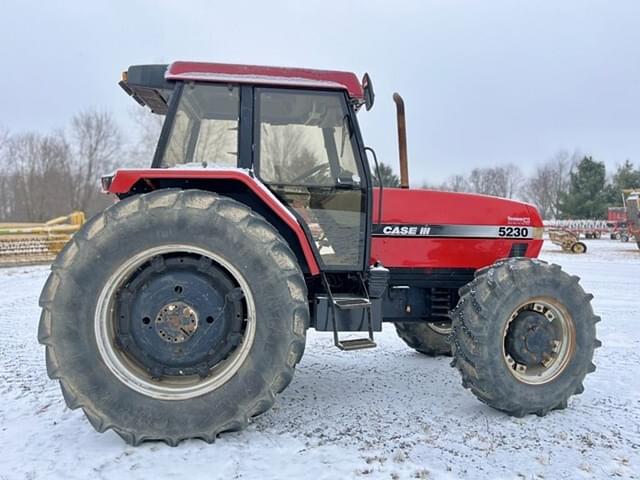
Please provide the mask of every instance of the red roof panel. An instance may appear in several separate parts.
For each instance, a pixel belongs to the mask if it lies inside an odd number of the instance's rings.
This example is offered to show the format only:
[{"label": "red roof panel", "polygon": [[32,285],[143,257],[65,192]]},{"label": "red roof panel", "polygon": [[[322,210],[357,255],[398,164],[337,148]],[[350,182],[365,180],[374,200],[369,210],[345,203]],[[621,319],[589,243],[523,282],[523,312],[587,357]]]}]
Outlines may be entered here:
[{"label": "red roof panel", "polygon": [[218,82],[247,83],[280,86],[297,86],[346,90],[350,97],[361,100],[365,97],[362,86],[356,75],[350,72],[280,67],[194,62],[177,61],[169,65],[165,76],[166,80],[192,80]]}]

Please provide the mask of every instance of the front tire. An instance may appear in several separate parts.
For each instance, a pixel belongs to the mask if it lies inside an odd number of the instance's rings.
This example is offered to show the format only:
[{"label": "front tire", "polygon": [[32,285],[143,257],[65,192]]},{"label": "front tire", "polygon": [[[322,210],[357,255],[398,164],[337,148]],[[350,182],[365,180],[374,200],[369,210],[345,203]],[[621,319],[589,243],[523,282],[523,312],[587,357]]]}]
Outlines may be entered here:
[{"label": "front tire", "polygon": [[45,345],[48,376],[58,379],[68,408],[82,408],[93,427],[101,432],[111,428],[128,443],[136,445],[145,440],[161,440],[172,446],[187,438],[200,438],[211,443],[219,433],[244,429],[250,418],[269,410],[276,395],[288,385],[304,350],[306,329],[309,318],[305,283],[295,256],[272,226],[244,205],[233,200],[198,190],[162,190],[123,200],[90,220],[57,257],[39,300],[42,310],[38,338]]},{"label": "front tire", "polygon": [[463,386],[470,389],[481,401],[496,409],[518,417],[533,413],[542,416],[552,410],[566,408],[569,397],[583,392],[583,381],[586,375],[596,369],[592,361],[594,349],[601,345],[596,338],[595,324],[601,319],[594,314],[590,304],[592,296],[585,293],[578,283],[579,278],[567,275],[558,265],[551,265],[535,259],[515,258],[499,262],[478,272],[475,279],[460,290],[460,301],[452,314],[453,328],[452,336],[453,364],[461,373]]}]

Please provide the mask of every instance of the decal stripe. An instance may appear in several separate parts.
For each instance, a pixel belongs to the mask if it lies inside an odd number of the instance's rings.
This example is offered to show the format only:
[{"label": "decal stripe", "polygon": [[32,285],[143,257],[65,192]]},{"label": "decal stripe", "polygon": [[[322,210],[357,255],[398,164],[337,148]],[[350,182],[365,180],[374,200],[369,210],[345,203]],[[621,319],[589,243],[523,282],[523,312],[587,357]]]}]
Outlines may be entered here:
[{"label": "decal stripe", "polygon": [[503,225],[440,225],[418,224],[374,224],[372,236],[381,237],[435,238],[497,238],[520,239],[531,239],[538,238],[541,228],[529,226]]}]

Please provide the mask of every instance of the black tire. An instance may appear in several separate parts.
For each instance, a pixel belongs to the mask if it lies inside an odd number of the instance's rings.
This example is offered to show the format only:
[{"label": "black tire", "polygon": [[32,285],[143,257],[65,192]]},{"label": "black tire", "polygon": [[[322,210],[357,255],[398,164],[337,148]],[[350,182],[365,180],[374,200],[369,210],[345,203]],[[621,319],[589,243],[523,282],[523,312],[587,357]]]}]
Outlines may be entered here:
[{"label": "black tire", "polygon": [[[72,409],[81,408],[95,429],[100,432],[111,428],[128,443],[136,445],[145,440],[161,440],[172,446],[187,438],[199,438],[212,443],[220,432],[243,430],[251,417],[261,414],[272,406],[275,394],[281,392],[292,380],[295,366],[302,357],[309,317],[305,282],[295,256],[285,241],[268,222],[239,202],[204,191],[170,189],[131,197],[114,205],[92,219],[76,234],[55,261],[40,298],[41,316],[37,340],[46,346],[46,364],[50,378],[59,380],[66,404]],[[234,266],[249,283],[256,319],[253,340],[237,370],[222,385],[193,398],[161,399],[140,393],[115,376],[98,349],[95,323],[97,297],[120,264],[140,252],[157,245],[188,245],[214,252]]]},{"label": "black tire", "polygon": [[[478,271],[475,279],[460,290],[460,300],[452,315],[453,328],[452,337],[453,359],[452,363],[461,373],[463,386],[470,389],[479,400],[496,409],[517,417],[533,413],[542,416],[552,410],[566,408],[569,397],[582,393],[584,376],[596,369],[592,361],[594,350],[602,344],[596,339],[595,324],[601,319],[594,315],[590,302],[593,297],[580,287],[578,277],[570,276],[561,270],[560,266],[546,263],[535,259],[514,258],[502,261]],[[572,326],[573,344],[554,374],[543,382],[535,383],[535,375],[529,380],[521,380],[527,373],[517,374],[507,357],[507,333],[514,312],[518,312],[519,306],[531,301],[542,302],[547,300],[557,303],[568,315],[562,318],[568,319],[567,325]]]},{"label": "black tire", "polygon": [[574,253],[578,254],[582,254],[587,252],[587,246],[585,243],[581,242],[575,242],[571,247],[571,252]]},{"label": "black tire", "polygon": [[448,333],[442,333],[438,332],[427,323],[421,322],[396,322],[395,327],[398,335],[408,346],[425,355],[430,356],[451,356],[451,346],[449,342]]},{"label": "black tire", "polygon": [[640,241],[638,241],[637,244],[638,249],[640,249]]},{"label": "black tire", "polygon": [[622,234],[620,238],[621,241],[625,243],[629,242],[630,238],[629,235],[625,234]]}]

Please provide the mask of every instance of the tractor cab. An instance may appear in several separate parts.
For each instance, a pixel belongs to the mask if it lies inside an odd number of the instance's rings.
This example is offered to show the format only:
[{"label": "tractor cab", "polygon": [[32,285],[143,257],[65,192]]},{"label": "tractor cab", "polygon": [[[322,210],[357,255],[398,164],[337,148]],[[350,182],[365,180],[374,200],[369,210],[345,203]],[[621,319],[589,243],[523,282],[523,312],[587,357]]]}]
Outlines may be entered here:
[{"label": "tractor cab", "polygon": [[[178,62],[168,66],[146,66],[130,67],[120,85],[139,102],[166,117],[152,167],[161,168],[218,170],[239,168],[252,172],[297,218],[311,242],[321,269],[325,271],[364,271],[369,247],[367,240],[370,215],[371,180],[355,115],[356,110],[365,103],[365,92],[357,78],[349,73],[263,67],[249,67],[213,64],[191,64]],[[366,96],[371,103],[374,95],[369,91]]]}]

